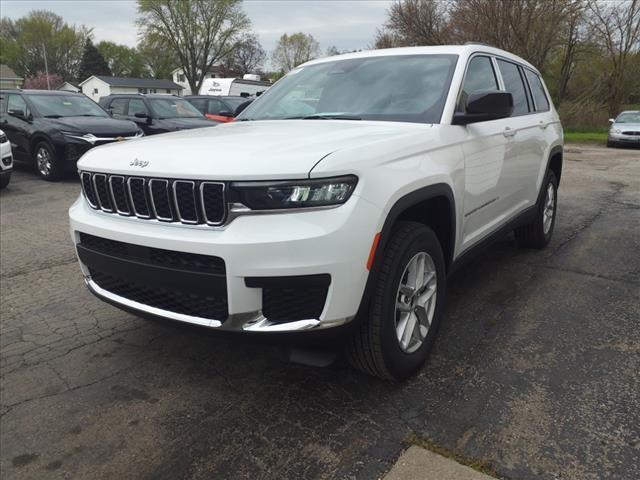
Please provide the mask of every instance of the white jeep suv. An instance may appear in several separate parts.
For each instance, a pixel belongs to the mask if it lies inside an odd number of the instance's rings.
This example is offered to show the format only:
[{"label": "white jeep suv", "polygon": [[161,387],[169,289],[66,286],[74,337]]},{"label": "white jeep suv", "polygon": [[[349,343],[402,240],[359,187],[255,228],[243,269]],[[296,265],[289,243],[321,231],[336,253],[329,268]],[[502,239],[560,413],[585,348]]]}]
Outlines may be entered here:
[{"label": "white jeep suv", "polygon": [[314,60],[294,69],[261,96],[233,122],[211,128],[179,132],[91,149],[78,163],[84,195],[70,208],[71,231],[87,286],[99,298],[132,312],[218,329],[271,336],[338,333],[346,339],[347,356],[358,369],[386,379],[402,379],[414,373],[427,358],[442,318],[448,275],[474,250],[505,231],[514,230],[517,241],[525,247],[542,248],[549,242],[554,226],[557,192],[562,166],[562,128],[540,75],[528,62],[504,51],[480,45],[465,45],[377,50]]}]

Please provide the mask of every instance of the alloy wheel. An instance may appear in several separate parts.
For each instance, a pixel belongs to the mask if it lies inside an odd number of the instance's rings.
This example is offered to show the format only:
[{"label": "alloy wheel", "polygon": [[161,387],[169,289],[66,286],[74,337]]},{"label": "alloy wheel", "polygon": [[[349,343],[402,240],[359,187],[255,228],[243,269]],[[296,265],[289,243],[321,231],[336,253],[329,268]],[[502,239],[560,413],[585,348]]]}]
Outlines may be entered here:
[{"label": "alloy wheel", "polygon": [[51,155],[49,151],[46,147],[40,146],[37,151],[36,156],[37,169],[44,178],[50,176],[52,167],[51,160]]},{"label": "alloy wheel", "polygon": [[543,213],[543,231],[546,236],[550,231],[555,213],[555,192],[554,185],[550,182],[547,188],[546,196]]},{"label": "alloy wheel", "polygon": [[419,252],[411,258],[406,267],[401,278],[396,297],[395,322],[396,336],[401,350],[406,353],[412,353],[420,348],[428,334],[434,315],[437,297],[437,277],[435,264],[431,256],[425,252]]}]

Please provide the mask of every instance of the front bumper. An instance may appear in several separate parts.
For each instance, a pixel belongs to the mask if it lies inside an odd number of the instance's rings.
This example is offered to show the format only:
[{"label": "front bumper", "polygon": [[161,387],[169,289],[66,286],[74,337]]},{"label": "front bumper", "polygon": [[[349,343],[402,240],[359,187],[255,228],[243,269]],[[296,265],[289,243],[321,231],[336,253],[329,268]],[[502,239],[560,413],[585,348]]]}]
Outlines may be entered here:
[{"label": "front bumper", "polygon": [[[343,325],[353,319],[360,305],[368,275],[366,264],[373,238],[382,220],[382,211],[372,204],[354,195],[346,204],[334,209],[300,212],[241,216],[223,228],[179,225],[119,216],[91,209],[82,197],[70,208],[71,233],[76,245],[80,244],[80,233],[151,248],[219,257],[227,267],[224,276],[228,317],[220,319],[190,315],[161,308],[113,292],[101,287],[94,279],[88,266],[80,261],[87,286],[97,296],[124,309],[222,330],[253,332],[284,332],[321,329]],[[330,283],[326,291],[326,299],[319,315],[313,318],[291,320],[265,317],[263,289],[257,279],[320,276],[330,276]]]},{"label": "front bumper", "polygon": [[621,133],[619,134],[609,132],[608,137],[608,141],[612,143],[626,144],[633,145],[640,145],[640,135],[626,135]]}]

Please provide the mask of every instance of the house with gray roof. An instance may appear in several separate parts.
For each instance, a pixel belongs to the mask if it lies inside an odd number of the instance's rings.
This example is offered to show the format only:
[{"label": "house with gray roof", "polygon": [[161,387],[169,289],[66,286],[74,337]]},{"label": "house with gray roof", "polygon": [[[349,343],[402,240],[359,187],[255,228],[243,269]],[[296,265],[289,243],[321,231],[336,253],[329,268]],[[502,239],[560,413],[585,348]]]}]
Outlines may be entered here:
[{"label": "house with gray roof", "polygon": [[20,88],[23,83],[23,78],[19,77],[13,70],[6,65],[0,63],[0,88],[4,89],[7,88]]},{"label": "house with gray roof", "polygon": [[103,97],[111,94],[160,93],[180,95],[183,87],[170,80],[104,76],[98,76],[94,75],[81,82],[79,86],[85,95],[97,102]]}]

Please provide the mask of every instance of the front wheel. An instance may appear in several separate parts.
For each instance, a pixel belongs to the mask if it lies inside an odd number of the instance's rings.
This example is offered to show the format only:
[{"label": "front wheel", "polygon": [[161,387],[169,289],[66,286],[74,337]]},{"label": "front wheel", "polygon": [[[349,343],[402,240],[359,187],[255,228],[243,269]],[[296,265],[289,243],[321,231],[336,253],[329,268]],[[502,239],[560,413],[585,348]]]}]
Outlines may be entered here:
[{"label": "front wheel", "polygon": [[58,181],[62,176],[62,167],[55,154],[54,148],[47,141],[43,141],[36,144],[33,152],[36,169],[40,177],[48,181]]},{"label": "front wheel", "polygon": [[411,222],[398,222],[382,255],[380,268],[370,303],[368,318],[364,318],[348,344],[347,355],[350,363],[356,368],[368,374],[389,380],[402,380],[414,374],[425,362],[432,348],[443,312],[446,281],[446,274],[443,253],[437,237],[431,229],[423,224]]}]

